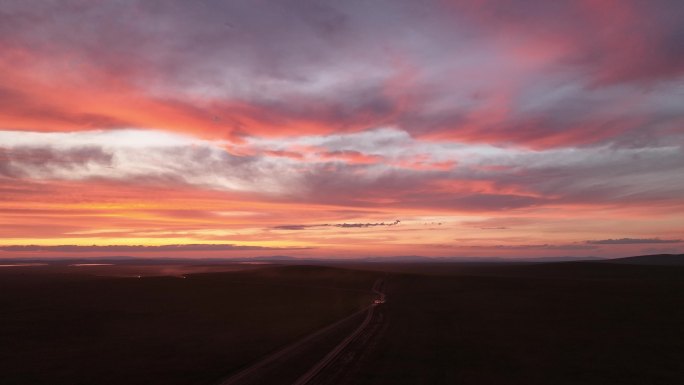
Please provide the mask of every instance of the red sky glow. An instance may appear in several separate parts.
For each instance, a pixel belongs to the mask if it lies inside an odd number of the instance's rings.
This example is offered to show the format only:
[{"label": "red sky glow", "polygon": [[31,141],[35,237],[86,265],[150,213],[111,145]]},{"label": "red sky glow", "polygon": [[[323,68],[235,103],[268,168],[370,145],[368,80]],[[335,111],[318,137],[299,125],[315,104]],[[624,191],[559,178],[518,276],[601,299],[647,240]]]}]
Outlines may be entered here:
[{"label": "red sky glow", "polygon": [[684,3],[678,0],[569,1],[403,1],[48,1],[0,0],[0,258],[126,255],[160,257],[236,257],[278,255],[324,258],[415,255],[449,257],[621,256],[684,252]]}]

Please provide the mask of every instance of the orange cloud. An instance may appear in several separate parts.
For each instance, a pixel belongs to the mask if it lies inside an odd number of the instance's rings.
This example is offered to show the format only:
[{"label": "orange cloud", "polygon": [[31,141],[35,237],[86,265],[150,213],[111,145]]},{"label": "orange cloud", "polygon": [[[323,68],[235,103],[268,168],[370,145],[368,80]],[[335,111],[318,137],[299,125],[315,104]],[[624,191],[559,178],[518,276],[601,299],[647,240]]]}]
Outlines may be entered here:
[{"label": "orange cloud", "polygon": [[[0,245],[96,245],[229,244],[244,252],[291,247],[308,255],[356,255],[372,253],[491,254],[585,252],[569,246],[591,239],[677,239],[682,230],[682,110],[679,87],[684,70],[684,50],[681,41],[682,8],[665,1],[527,1],[513,6],[500,0],[415,2],[399,0],[360,11],[353,2],[331,2],[315,9],[303,2],[283,8],[267,1],[241,8],[229,2],[218,6],[171,0],[152,12],[134,2],[105,8],[99,1],[76,6],[8,0],[0,17],[0,174]],[[337,227],[318,228],[316,224],[387,223],[401,217],[402,226]],[[295,236],[273,228],[291,224],[303,228]],[[478,239],[477,247],[455,247],[464,239]],[[642,250],[627,244],[615,247],[625,253]],[[521,222],[496,223],[500,218],[526,218]],[[490,229],[506,227],[507,238]],[[417,223],[446,223],[430,229]],[[454,226],[469,221],[485,226]]]}]

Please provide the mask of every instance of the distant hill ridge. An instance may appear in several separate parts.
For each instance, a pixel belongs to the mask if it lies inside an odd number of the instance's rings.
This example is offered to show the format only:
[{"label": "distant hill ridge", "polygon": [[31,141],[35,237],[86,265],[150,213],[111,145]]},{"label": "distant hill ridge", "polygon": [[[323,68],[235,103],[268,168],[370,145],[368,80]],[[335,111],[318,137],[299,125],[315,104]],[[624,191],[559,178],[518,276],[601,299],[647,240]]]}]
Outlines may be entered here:
[{"label": "distant hill ridge", "polygon": [[645,255],[605,260],[601,262],[622,264],[643,265],[677,266],[684,266],[684,254],[658,254],[656,255]]}]

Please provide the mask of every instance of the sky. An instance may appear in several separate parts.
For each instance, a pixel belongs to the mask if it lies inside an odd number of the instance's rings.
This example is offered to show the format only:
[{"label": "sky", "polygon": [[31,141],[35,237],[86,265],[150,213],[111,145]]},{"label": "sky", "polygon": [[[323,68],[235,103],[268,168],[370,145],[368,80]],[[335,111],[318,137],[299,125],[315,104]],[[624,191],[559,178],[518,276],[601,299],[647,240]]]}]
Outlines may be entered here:
[{"label": "sky", "polygon": [[621,256],[684,252],[684,3],[680,0],[370,1],[170,1],[0,0],[0,258],[123,255],[141,256],[234,257],[277,255],[324,258],[413,255],[459,257]]}]

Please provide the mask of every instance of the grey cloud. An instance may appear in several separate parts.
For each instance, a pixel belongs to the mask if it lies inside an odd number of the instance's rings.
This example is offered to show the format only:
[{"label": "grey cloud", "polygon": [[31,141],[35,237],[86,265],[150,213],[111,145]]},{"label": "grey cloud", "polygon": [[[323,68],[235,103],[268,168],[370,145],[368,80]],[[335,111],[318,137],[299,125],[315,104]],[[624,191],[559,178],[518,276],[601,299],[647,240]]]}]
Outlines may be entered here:
[{"label": "grey cloud", "polygon": [[623,238],[619,239],[615,239],[593,240],[586,241],[587,244],[604,245],[634,244],[659,244],[676,243],[680,243],[684,242],[682,239],[671,239],[649,238]]},{"label": "grey cloud", "polygon": [[100,147],[94,146],[87,146],[77,147],[61,150],[48,147],[41,147],[19,146],[21,147],[6,148],[0,147],[0,174],[10,177],[17,177],[29,174],[33,171],[43,174],[49,174],[61,170],[75,171],[93,166],[110,167],[113,161],[113,155]]},{"label": "grey cloud", "polygon": [[[655,99],[677,99],[677,92],[659,81],[681,77],[684,62],[682,8],[677,1],[623,2],[628,12],[607,8],[598,13],[570,1],[527,1],[511,6],[507,1],[455,2],[376,1],[372,2],[296,1],[233,2],[143,1],[117,2],[32,2],[4,1],[0,9],[0,38],[8,53],[30,49],[40,52],[54,60],[33,60],[63,70],[64,62],[75,62],[76,74],[82,68],[116,77],[163,99],[179,110],[201,116],[203,109],[212,110],[231,123],[225,129],[250,135],[250,128],[232,117],[234,104],[254,107],[251,117],[278,130],[282,123],[299,119],[321,123],[332,131],[397,126],[414,135],[443,134],[478,142],[515,143],[530,146],[582,146],[614,140],[624,132],[655,131],[663,119],[676,122],[683,114],[681,107],[665,111]],[[527,50],[536,48],[559,44],[558,58],[550,58],[542,69],[500,65],[520,58],[509,56],[519,48]],[[512,112],[499,123],[479,122],[471,111],[500,110],[501,94],[517,101],[504,106]],[[107,127],[123,124],[114,117],[92,115],[59,117],[60,111],[52,111],[58,120]],[[41,106],[36,100],[15,100],[16,114]],[[639,113],[633,117],[623,102],[639,94]],[[612,13],[642,15],[624,24],[619,17],[606,17]],[[550,98],[549,89],[568,91]],[[198,103],[209,98],[216,103]],[[502,31],[511,39],[501,40]]]},{"label": "grey cloud", "polygon": [[598,147],[579,150],[570,150],[523,153],[510,156],[492,157],[491,161],[507,167],[500,171],[487,171],[461,170],[456,175],[466,179],[475,179],[480,178],[493,181],[501,189],[514,188],[529,191],[539,196],[548,197],[550,203],[554,201],[561,203],[607,202],[624,204],[636,202],[676,202],[684,192],[684,179],[679,177],[684,163],[684,154],[678,146],[668,146],[637,149]]},{"label": "grey cloud", "polygon": [[[96,179],[125,180],[133,183],[163,185],[182,185],[274,196],[293,202],[312,202],[360,208],[377,206],[380,201],[387,206],[468,211],[514,210],[555,204],[592,203],[630,204],[636,202],[676,204],[684,192],[684,180],[679,177],[684,166],[684,155],[679,147],[619,148],[604,146],[591,148],[532,151],[423,142],[394,130],[377,130],[354,134],[322,137],[322,142],[311,142],[311,136],[285,142],[290,145],[321,145],[324,141],[333,151],[347,151],[354,141],[374,143],[375,153],[391,162],[420,158],[421,154],[430,154],[429,162],[442,160],[449,156],[459,159],[459,165],[448,170],[424,170],[399,167],[381,162],[366,164],[331,163],[316,157],[304,160],[267,156],[269,148],[282,149],[267,141],[246,143],[248,155],[233,155],[218,145],[206,141],[188,142],[182,137],[148,134],[143,147],[129,146],[130,138],[141,131],[116,131],[63,134],[0,131],[0,137],[8,143],[0,152],[0,176],[25,180],[56,179],[77,180]],[[508,227],[508,223],[471,224],[476,227]],[[483,191],[479,186],[484,181],[492,187]],[[445,182],[455,189],[442,187]],[[240,154],[241,146],[234,146]]]},{"label": "grey cloud", "polygon": [[470,249],[481,249],[485,250],[489,249],[502,250],[594,250],[600,248],[594,245],[578,244],[572,244],[534,244],[512,245],[504,245],[500,244],[496,245],[474,245],[452,244],[446,244],[432,245],[435,247],[463,249],[465,250]]},{"label": "grey cloud", "polygon": [[278,230],[305,230],[309,228],[315,227],[319,227],[321,225],[281,225],[273,227],[273,229]]},{"label": "grey cloud", "polygon": [[547,250],[593,250],[599,248],[591,245],[571,244],[562,244],[558,245],[546,244],[531,244],[529,245],[504,245],[486,246],[482,246],[482,248],[488,248],[508,250],[523,250],[527,249],[534,250],[538,249]]},{"label": "grey cloud", "polygon": [[[222,148],[205,142],[198,143],[156,145],[152,143],[144,147],[129,146],[124,142],[128,139],[115,131],[104,133],[91,132],[74,134],[70,137],[56,137],[51,134],[26,134],[0,131],[5,137],[22,143],[30,139],[38,143],[34,146],[17,145],[12,147],[0,148],[0,176],[39,180],[46,179],[80,180],[93,179],[124,180],[142,184],[190,185],[222,190],[247,191],[264,194],[283,191],[286,185],[298,177],[290,163],[248,155],[241,156],[230,154]],[[76,144],[80,141],[91,140],[87,135],[93,135],[100,144],[83,146]],[[63,139],[53,145],[48,143],[55,139]],[[164,141],[164,137],[160,135],[159,140]]]},{"label": "grey cloud", "polygon": [[383,226],[394,226],[398,225],[402,221],[396,220],[392,222],[361,223],[349,223],[327,224],[300,225],[282,225],[273,227],[273,229],[280,230],[305,230],[311,228],[327,227],[348,228],[365,228]]}]

